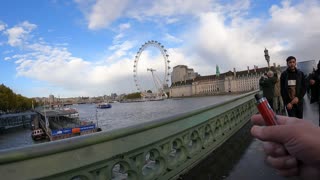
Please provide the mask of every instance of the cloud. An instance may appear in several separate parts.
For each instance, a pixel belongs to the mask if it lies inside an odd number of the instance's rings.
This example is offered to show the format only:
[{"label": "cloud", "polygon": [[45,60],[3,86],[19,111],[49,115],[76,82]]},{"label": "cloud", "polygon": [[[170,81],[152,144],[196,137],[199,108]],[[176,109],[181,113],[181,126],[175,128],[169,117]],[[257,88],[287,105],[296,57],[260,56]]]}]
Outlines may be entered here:
[{"label": "cloud", "polygon": [[28,36],[31,31],[37,27],[35,24],[32,24],[27,21],[22,22],[24,23],[19,24],[12,28],[7,29],[4,33],[8,35],[8,44],[12,46],[20,46],[25,42],[23,41],[27,40]]},{"label": "cloud", "polygon": [[[88,29],[95,30],[109,27],[112,23],[118,19],[123,18],[128,18],[142,20],[142,21],[146,20],[157,21],[161,20],[163,16],[167,17],[179,15],[198,14],[212,9],[213,4],[211,0],[205,0],[199,1],[187,0],[183,1],[177,0],[170,0],[154,1],[148,2],[144,0],[131,1],[127,0],[120,1],[114,0],[98,0],[95,2],[89,2],[80,0],[75,1],[86,18],[88,22]],[[163,22],[170,24],[178,21],[178,18],[168,18]]]},{"label": "cloud", "polygon": [[120,31],[123,31],[130,28],[131,27],[130,23],[123,23],[125,24],[120,24],[119,27]]},{"label": "cloud", "polygon": [[145,16],[150,16],[148,17],[157,16],[163,16],[165,17],[177,15],[193,14],[197,14],[210,11],[212,8],[213,2],[210,0],[204,0],[200,1],[188,0],[183,1],[179,0],[163,0],[161,1],[155,1],[149,6],[151,7],[145,6],[139,6],[143,9],[142,10],[132,11],[132,13],[136,13],[137,15],[142,17]]},{"label": "cloud", "polygon": [[[23,46],[23,51],[19,51],[20,53],[5,57],[6,61],[12,60],[16,65],[17,77],[25,77],[38,82],[42,82],[46,86],[47,90],[36,88],[38,92],[56,93],[63,97],[100,95],[109,94],[113,92],[131,92],[135,91],[132,75],[133,65],[133,55],[129,51],[133,46],[131,41],[125,41],[121,43],[110,46],[109,50],[113,54],[102,60],[106,63],[100,63],[91,61],[78,57],[73,56],[71,52],[67,49],[67,44],[60,45],[47,43],[42,38],[38,38],[32,35],[32,28],[26,28],[29,26],[18,25],[9,29],[16,29],[18,26],[21,30],[16,42],[20,43],[13,43],[14,47]],[[6,33],[8,39],[12,38],[12,33]],[[126,81],[123,83],[118,83],[119,78]],[[24,38],[29,34],[31,38]],[[131,86],[129,88],[127,84],[131,82]],[[35,25],[29,27],[36,27]]]},{"label": "cloud", "polygon": [[108,48],[109,50],[114,51],[112,55],[107,58],[108,63],[109,62],[113,62],[118,60],[123,57],[128,55],[127,52],[133,48],[133,43],[129,41],[125,41],[125,42],[111,46]]},{"label": "cloud", "polygon": [[4,60],[7,61],[11,60],[11,57],[5,57]]},{"label": "cloud", "polygon": [[[37,26],[27,22],[3,30],[8,37],[8,44],[15,47],[23,45],[26,52],[10,56],[6,55],[8,59],[15,60],[18,76],[26,77],[34,80],[48,83],[50,87],[61,87],[56,89],[61,90],[60,96],[87,96],[136,91],[133,80],[133,61],[139,46],[150,37],[155,38],[167,47],[171,67],[181,64],[187,65],[202,75],[214,74],[216,65],[220,66],[221,73],[230,70],[234,67],[238,70],[244,70],[248,66],[267,66],[263,52],[265,47],[269,49],[271,61],[285,65],[285,58],[290,55],[294,55],[300,60],[319,59],[318,44],[320,37],[320,18],[314,18],[320,16],[320,6],[318,1],[299,1],[295,3],[284,1],[280,4],[270,6],[265,16],[248,16],[252,9],[250,1],[246,0],[235,3],[219,4],[215,1],[171,1],[167,0],[161,1],[147,1],[139,0],[134,2],[137,6],[132,6],[131,2],[126,1],[107,3],[107,1],[88,1],[76,0],[88,21],[88,28],[96,30],[109,27],[114,23],[112,30],[114,34],[112,44],[108,45],[107,52],[104,57],[96,61],[74,56],[68,48],[69,44],[62,46],[46,42],[40,38],[30,39],[34,36],[33,31]],[[156,74],[161,79],[164,67],[164,60],[157,48],[149,47],[142,54],[139,60],[138,70],[141,83],[145,85],[145,89],[152,88],[153,80],[150,72],[147,68],[157,69]]]},{"label": "cloud", "polygon": [[0,21],[0,31],[2,31],[8,26],[6,24]]},{"label": "cloud", "polygon": [[178,43],[184,42],[182,40],[175,36],[171,35],[167,33],[166,32],[164,39],[169,42],[173,42]]},{"label": "cloud", "polygon": [[285,58],[290,55],[295,55],[301,61],[319,58],[319,54],[317,49],[317,45],[320,39],[320,19],[313,17],[318,17],[320,12],[319,2],[315,1],[301,2],[296,4],[292,4],[288,1],[284,1],[279,5],[274,5],[269,9],[270,17],[266,19],[265,17],[247,17],[245,13],[238,17],[230,17],[220,11],[215,11],[204,13],[199,16],[199,21],[193,26],[196,27],[185,31],[181,38],[185,45],[181,50],[183,56],[186,64],[190,64],[201,74],[214,74],[214,68],[217,63],[221,67],[221,71],[228,71],[235,67],[239,70],[246,69],[246,66],[254,67],[252,65],[267,66],[263,54],[264,47],[268,48],[271,58],[271,64],[274,63],[285,65]]},{"label": "cloud", "polygon": [[119,1],[117,0],[97,0],[96,4],[92,6],[91,12],[88,16],[88,28],[93,30],[106,27],[119,17],[120,17],[126,7],[128,3],[128,0]]}]

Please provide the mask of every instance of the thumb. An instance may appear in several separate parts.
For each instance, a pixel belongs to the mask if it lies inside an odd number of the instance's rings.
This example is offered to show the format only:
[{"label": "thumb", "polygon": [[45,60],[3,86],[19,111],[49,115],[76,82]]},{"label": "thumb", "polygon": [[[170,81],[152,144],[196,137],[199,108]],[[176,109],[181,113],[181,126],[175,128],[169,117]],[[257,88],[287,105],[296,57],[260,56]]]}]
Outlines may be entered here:
[{"label": "thumb", "polygon": [[286,125],[278,125],[276,126],[253,126],[251,130],[251,134],[255,137],[263,141],[268,141],[275,142],[283,144],[287,143],[291,137],[295,135],[293,128],[290,128]]}]

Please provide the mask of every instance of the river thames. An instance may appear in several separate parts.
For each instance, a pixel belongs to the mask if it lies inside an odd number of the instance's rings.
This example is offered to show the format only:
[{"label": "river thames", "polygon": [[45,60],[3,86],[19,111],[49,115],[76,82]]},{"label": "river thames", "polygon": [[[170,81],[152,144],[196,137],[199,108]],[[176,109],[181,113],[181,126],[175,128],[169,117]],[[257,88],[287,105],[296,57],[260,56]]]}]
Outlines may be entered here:
[{"label": "river thames", "polygon": [[[80,104],[71,106],[72,108],[76,108],[78,111],[81,119],[88,119],[93,121],[105,131],[121,128],[146,122],[179,114],[198,109],[226,101],[236,96],[237,95],[225,95],[221,96],[213,96],[199,97],[175,99],[166,99],[162,101],[153,101],[129,103],[113,103],[111,109],[96,109],[96,104]],[[31,129],[17,128],[19,129],[12,129],[0,134],[0,149],[4,149],[27,146],[38,142],[34,142],[31,137]],[[96,119],[96,114],[97,116],[97,122]]]}]

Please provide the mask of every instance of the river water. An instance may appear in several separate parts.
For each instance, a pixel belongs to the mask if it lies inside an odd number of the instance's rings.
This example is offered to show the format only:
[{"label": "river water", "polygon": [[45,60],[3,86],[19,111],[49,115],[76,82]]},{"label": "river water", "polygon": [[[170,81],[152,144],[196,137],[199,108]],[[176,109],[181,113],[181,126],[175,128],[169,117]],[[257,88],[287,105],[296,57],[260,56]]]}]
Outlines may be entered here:
[{"label": "river water", "polygon": [[[161,101],[153,101],[129,103],[113,103],[112,108],[108,109],[98,109],[97,111],[95,104],[82,104],[70,106],[77,109],[79,113],[81,119],[91,119],[98,124],[98,125],[104,131],[121,128],[157,119],[171,116],[198,109],[222,102],[233,98],[237,95],[225,95],[223,96],[213,96],[199,97],[175,99],[168,99]],[[19,129],[12,129],[0,134],[0,150],[11,148],[26,146],[31,145],[37,143],[43,143],[33,141],[31,137],[31,129],[17,128]],[[96,120],[96,114],[97,116],[97,123]]]}]

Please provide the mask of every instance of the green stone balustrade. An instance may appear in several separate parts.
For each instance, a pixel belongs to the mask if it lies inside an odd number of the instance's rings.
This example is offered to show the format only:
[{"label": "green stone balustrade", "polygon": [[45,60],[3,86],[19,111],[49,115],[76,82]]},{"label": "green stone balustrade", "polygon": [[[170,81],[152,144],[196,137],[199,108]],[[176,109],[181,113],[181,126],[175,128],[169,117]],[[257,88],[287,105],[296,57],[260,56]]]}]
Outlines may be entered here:
[{"label": "green stone balustrade", "polygon": [[204,159],[249,121],[251,115],[257,113],[255,105],[254,94],[257,91],[245,94],[228,101],[190,112],[137,125],[110,131],[104,131],[93,134],[47,143],[38,144],[22,148],[0,151],[0,179],[66,179],[70,180],[105,179],[131,179],[135,180],[168,179],[177,179],[181,174],[185,173]]}]

